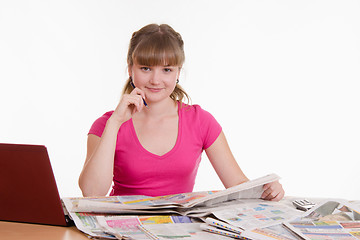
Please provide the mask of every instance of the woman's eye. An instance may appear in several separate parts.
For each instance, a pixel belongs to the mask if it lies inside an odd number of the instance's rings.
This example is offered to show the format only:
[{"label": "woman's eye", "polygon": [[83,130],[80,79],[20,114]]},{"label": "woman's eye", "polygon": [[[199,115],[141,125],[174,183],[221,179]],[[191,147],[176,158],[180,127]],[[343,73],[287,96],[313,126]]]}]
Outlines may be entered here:
[{"label": "woman's eye", "polygon": [[164,71],[167,72],[171,72],[173,70],[170,68],[164,68]]},{"label": "woman's eye", "polygon": [[148,67],[142,67],[140,68],[144,71],[149,71],[151,69]]}]

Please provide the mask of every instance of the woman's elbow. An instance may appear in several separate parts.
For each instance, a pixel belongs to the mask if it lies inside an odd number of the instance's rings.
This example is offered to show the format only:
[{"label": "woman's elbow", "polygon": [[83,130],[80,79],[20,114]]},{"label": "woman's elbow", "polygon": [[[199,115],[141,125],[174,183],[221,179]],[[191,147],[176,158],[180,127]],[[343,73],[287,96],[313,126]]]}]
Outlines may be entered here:
[{"label": "woman's elbow", "polygon": [[80,187],[80,189],[82,193],[83,197],[101,197],[106,196],[108,191],[104,191],[103,189],[98,189],[91,187],[86,187],[79,185]]},{"label": "woman's elbow", "polygon": [[95,197],[106,196],[108,192],[108,189],[106,189],[100,186],[97,186],[94,184],[85,183],[83,179],[80,176],[78,183],[80,189],[82,193],[83,197]]}]

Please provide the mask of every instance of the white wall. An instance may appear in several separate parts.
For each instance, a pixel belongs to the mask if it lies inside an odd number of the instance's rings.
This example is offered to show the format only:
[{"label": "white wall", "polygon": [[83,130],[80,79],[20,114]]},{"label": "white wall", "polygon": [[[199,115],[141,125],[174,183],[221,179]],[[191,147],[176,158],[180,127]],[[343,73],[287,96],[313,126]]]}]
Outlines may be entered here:
[{"label": "white wall", "polygon": [[[360,2],[343,0],[259,1],[220,0],[216,1],[142,1],[123,0],[119,1],[70,0],[66,1],[28,1],[22,0],[14,1],[0,0],[0,142],[45,144],[48,148],[61,196],[81,196],[77,181],[85,156],[87,131],[94,120],[105,112],[116,107],[126,76],[126,55],[128,43],[132,33],[148,23],[168,23],[181,33],[185,42],[186,62],[180,81],[191,96],[193,101],[212,113],[221,124],[237,161],[251,179],[273,172],[281,176],[287,195],[360,199],[360,125]],[[222,189],[221,184],[204,155],[195,190]]]}]

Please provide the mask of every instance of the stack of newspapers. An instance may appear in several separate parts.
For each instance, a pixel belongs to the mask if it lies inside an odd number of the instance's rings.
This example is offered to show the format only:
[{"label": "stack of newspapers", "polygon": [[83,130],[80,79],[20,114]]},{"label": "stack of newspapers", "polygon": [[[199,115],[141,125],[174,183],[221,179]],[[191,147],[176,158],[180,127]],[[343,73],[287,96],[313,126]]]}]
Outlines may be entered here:
[{"label": "stack of newspapers", "polygon": [[179,234],[182,236],[187,236],[191,233],[192,237],[197,236],[197,239],[210,239],[213,235],[217,240],[220,236],[205,231],[199,226],[204,222],[204,218],[219,210],[232,208],[236,204],[240,204],[249,199],[259,199],[263,191],[264,184],[278,180],[280,178],[275,174],[270,174],[221,191],[208,191],[185,193],[155,197],[143,196],[119,196],[84,198],[64,198],[62,199],[66,208],[78,229],[93,237],[127,239],[149,239],[153,238],[152,232],[156,232],[156,226],[169,234],[172,232],[176,238]]},{"label": "stack of newspapers", "polygon": [[[141,196],[120,196],[89,198],[62,198],[65,206],[78,229],[92,237],[112,239],[202,239],[206,240],[235,238],[240,239],[283,240],[313,239],[317,238],[306,238],[306,233],[301,232],[302,228],[297,223],[303,221],[309,221],[304,216],[302,211],[297,210],[290,205],[279,202],[264,201],[260,199],[264,184],[278,180],[279,176],[272,174],[220,191],[210,191],[186,193],[155,197]],[[351,208],[353,215],[351,219],[352,223],[358,221],[358,212]],[[316,215],[322,209],[320,205],[318,212],[312,214],[312,209],[306,212],[310,216]],[[321,213],[323,215],[331,215],[331,209]]]}]

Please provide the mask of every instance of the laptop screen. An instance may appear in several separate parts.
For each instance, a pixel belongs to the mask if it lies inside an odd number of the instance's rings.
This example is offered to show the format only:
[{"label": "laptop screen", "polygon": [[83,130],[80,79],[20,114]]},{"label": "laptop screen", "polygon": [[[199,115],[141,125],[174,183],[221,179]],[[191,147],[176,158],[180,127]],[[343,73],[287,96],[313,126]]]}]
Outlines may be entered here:
[{"label": "laptop screen", "polygon": [[68,225],[66,220],[53,173],[47,150],[45,146],[37,145],[0,144],[0,204],[1,208],[0,215],[0,220],[57,225],[64,226]]}]

